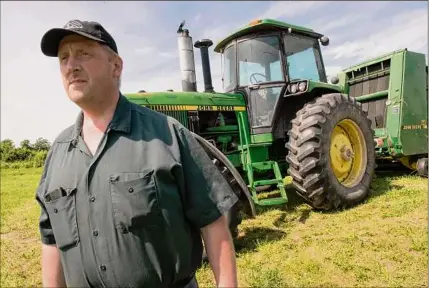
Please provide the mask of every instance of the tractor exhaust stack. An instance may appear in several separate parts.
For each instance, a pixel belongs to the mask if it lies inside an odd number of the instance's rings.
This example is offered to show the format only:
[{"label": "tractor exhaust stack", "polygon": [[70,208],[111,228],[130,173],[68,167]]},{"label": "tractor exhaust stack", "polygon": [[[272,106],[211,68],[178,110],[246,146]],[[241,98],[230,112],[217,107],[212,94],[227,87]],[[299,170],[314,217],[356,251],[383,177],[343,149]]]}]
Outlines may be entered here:
[{"label": "tractor exhaust stack", "polygon": [[201,52],[201,57],[203,74],[205,87],[205,91],[203,92],[214,92],[214,89],[212,85],[212,81],[209,56],[208,49],[208,48],[213,45],[212,41],[208,39],[202,39],[204,40],[196,41],[193,47],[200,48]]},{"label": "tractor exhaust stack", "polygon": [[195,69],[194,54],[192,42],[192,37],[189,36],[189,29],[182,29],[186,21],[183,21],[178,28],[177,33],[180,34],[178,38],[179,53],[180,61],[180,67],[182,79],[182,91],[190,91],[197,92],[196,79]]}]

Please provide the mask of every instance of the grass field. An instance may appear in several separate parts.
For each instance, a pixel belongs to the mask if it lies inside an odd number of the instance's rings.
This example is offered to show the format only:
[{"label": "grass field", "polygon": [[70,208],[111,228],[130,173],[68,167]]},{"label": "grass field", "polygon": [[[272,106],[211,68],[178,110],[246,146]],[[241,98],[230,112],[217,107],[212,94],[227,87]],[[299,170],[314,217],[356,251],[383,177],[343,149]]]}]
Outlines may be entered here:
[{"label": "grass field", "polygon": [[[283,287],[287,286],[304,287],[349,287],[353,286],[368,287],[428,287],[427,208],[427,179],[406,176],[386,177],[378,177],[374,182],[372,195],[366,202],[349,210],[335,213],[322,213],[314,212],[297,197],[290,193],[290,203],[284,207],[258,209],[259,215],[256,219],[246,219],[240,227],[240,237],[237,242],[237,258],[240,287]],[[37,226],[39,211],[34,198],[34,192],[37,186],[41,169],[36,167],[27,169],[2,169],[1,177],[1,287],[41,286],[40,267],[40,245]],[[198,271],[198,279],[201,287],[214,287],[214,279],[211,271],[207,264]]]}]

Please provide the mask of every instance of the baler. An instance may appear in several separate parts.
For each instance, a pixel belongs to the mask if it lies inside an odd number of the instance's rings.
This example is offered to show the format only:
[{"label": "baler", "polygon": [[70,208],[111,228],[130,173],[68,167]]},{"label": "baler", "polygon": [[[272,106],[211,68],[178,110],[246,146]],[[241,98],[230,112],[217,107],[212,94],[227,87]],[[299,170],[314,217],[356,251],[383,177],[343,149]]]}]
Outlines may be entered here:
[{"label": "baler", "polygon": [[427,124],[428,118],[428,67],[423,54],[402,49],[371,59],[348,68],[340,72],[334,82],[340,85],[342,90],[361,103],[363,108],[367,113],[372,122],[372,127],[375,131],[376,153],[376,159],[380,164],[398,162],[421,175],[428,177],[428,128]]}]

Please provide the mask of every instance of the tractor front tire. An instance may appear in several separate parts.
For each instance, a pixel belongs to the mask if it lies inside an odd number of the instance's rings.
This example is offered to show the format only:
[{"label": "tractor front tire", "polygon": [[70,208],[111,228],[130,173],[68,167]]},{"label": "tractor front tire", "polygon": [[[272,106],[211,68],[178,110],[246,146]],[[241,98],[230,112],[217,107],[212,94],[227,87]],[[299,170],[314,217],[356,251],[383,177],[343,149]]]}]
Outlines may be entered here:
[{"label": "tractor front tire", "polygon": [[359,203],[368,196],[375,167],[375,154],[374,133],[366,113],[361,109],[361,104],[351,97],[338,93],[323,95],[304,105],[302,109],[297,112],[296,118],[292,120],[292,129],[288,132],[289,140],[285,147],[289,150],[286,160],[289,164],[288,174],[293,178],[293,185],[301,196],[314,208],[318,210],[328,210],[346,208]]}]

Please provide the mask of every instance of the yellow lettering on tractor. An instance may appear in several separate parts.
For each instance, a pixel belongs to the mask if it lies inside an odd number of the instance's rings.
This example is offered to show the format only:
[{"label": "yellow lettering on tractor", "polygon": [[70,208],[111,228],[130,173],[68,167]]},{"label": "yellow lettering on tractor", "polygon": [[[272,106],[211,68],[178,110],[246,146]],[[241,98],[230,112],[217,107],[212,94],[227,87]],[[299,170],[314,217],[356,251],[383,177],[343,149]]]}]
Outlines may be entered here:
[{"label": "yellow lettering on tractor", "polygon": [[246,111],[246,107],[244,106],[222,105],[220,106],[206,105],[156,105],[143,105],[150,109],[160,111],[232,111]]},{"label": "yellow lettering on tractor", "polygon": [[421,124],[406,125],[402,126],[402,130],[412,130],[423,129],[427,129],[427,125],[423,123],[426,123],[424,122],[423,122],[424,120],[422,121],[422,124]]},{"label": "yellow lettering on tractor", "polygon": [[204,106],[198,106],[198,109],[196,110],[203,111],[210,111],[214,110],[213,107],[214,106],[206,106],[202,105]]}]

